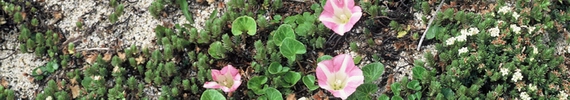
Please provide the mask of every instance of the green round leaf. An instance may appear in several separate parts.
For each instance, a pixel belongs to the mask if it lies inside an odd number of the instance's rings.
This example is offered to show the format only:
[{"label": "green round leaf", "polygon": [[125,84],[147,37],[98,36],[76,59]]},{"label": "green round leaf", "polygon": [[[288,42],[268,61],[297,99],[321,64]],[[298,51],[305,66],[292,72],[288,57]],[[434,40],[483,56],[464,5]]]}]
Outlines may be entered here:
[{"label": "green round leaf", "polygon": [[295,85],[301,78],[301,74],[299,72],[295,72],[289,71],[291,72],[287,72],[283,78],[284,78],[285,82],[289,83],[289,86],[285,86],[287,87]]},{"label": "green round leaf", "polygon": [[315,90],[319,87],[313,83],[315,83],[315,76],[313,75],[306,75],[308,76],[304,76],[302,80],[306,87],[311,91]]},{"label": "green round leaf", "polygon": [[365,80],[366,83],[372,82],[377,80],[382,75],[384,71],[384,65],[381,63],[375,62],[377,63],[372,63],[367,65],[362,68],[363,73]]},{"label": "green round leaf", "polygon": [[399,95],[401,90],[401,84],[398,82],[396,82],[392,84],[391,85],[390,87],[392,91],[395,95]]},{"label": "green round leaf", "polygon": [[397,95],[395,96],[394,97],[393,95],[392,100],[404,100],[401,96]]},{"label": "green round leaf", "polygon": [[282,41],[286,38],[289,37],[295,39],[296,37],[296,36],[291,25],[287,24],[284,24],[280,26],[279,27],[275,32],[273,38],[274,42],[277,46],[281,46],[282,45]]},{"label": "green round leaf", "polygon": [[208,50],[208,54],[211,54],[209,55],[216,59],[220,59],[225,58],[225,49],[223,47],[221,42],[220,41],[217,41],[213,42],[211,45],[210,43],[210,48]]},{"label": "green round leaf", "polygon": [[275,63],[271,63],[269,67],[269,69],[268,69],[270,74],[276,74],[280,73],[282,69],[282,65],[278,63],[274,62]]},{"label": "green round leaf", "polygon": [[226,100],[225,96],[219,92],[215,90],[209,89],[204,92],[203,93],[200,99],[201,100]]},{"label": "green round leaf", "polygon": [[442,88],[442,93],[445,97],[445,98],[449,99],[453,99],[455,96],[455,95],[454,91],[448,88],[444,88],[443,90]]},{"label": "green round leaf", "polygon": [[272,87],[270,87],[265,90],[266,92],[266,94],[265,94],[268,99],[269,100],[283,100],[283,98],[281,92],[276,89]]},{"label": "green round leaf", "polygon": [[433,39],[436,35],[439,31],[440,33],[440,27],[436,25],[433,26],[429,28],[427,33],[426,34],[426,38],[429,39]]},{"label": "green round leaf", "polygon": [[424,76],[422,75],[425,73],[426,69],[423,67],[415,67],[412,69],[413,75],[413,77],[416,79],[423,79]]},{"label": "green round leaf", "polygon": [[232,24],[232,28],[231,30],[233,34],[237,36],[237,35],[241,35],[243,32],[247,31],[247,34],[251,35],[255,35],[256,33],[257,26],[255,21],[252,17],[246,16],[242,16],[235,19]]},{"label": "green round leaf", "polygon": [[255,94],[256,94],[260,95],[265,93],[265,91],[263,89],[263,83],[264,85],[267,81],[268,80],[267,77],[263,76],[255,76],[251,78],[247,83],[247,88],[253,90]]},{"label": "green round leaf", "polygon": [[301,23],[303,24],[299,24],[299,26],[295,28],[295,33],[300,36],[306,36],[312,34],[313,34],[315,28],[316,28],[315,24],[311,23]]},{"label": "green round leaf", "polygon": [[328,55],[324,55],[322,56],[318,58],[317,57],[317,62],[320,62],[324,60],[329,60],[333,58],[332,56]]},{"label": "green round leaf", "polygon": [[305,45],[298,41],[292,38],[285,38],[282,44],[283,44],[280,48],[280,50],[281,54],[287,58],[292,61],[294,61],[296,57],[296,54],[302,54],[306,53],[306,49]]},{"label": "green round leaf", "polygon": [[407,83],[407,88],[418,91],[419,90],[421,90],[421,88],[420,84],[418,80],[413,80]]},{"label": "green round leaf", "polygon": [[383,94],[379,96],[377,100],[389,100],[390,98],[385,94]]},{"label": "green round leaf", "polygon": [[372,100],[372,95],[376,93],[375,92],[378,90],[378,86],[377,88],[376,84],[368,83],[364,83],[357,87],[356,91],[348,98],[352,98],[356,100]]}]

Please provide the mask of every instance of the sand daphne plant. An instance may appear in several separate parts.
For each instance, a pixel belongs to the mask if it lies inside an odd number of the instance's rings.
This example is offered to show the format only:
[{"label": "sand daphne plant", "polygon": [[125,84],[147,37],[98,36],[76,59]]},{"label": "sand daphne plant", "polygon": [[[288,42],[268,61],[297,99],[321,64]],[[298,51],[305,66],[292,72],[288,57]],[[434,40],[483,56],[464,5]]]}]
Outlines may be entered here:
[{"label": "sand daphne plant", "polygon": [[337,34],[341,35],[341,37],[345,33],[351,30],[352,28],[360,18],[362,15],[362,10],[359,6],[355,6],[355,4],[354,0],[327,0],[327,1],[324,7],[324,11],[320,14],[319,20],[323,22],[324,25],[328,28],[332,30]]},{"label": "sand daphne plant", "polygon": [[241,84],[241,77],[238,70],[231,65],[227,65],[221,70],[216,70],[214,69],[211,71],[212,79],[214,79],[214,82],[206,82],[203,87],[206,88],[222,89],[223,91],[228,93],[228,96],[231,96],[231,93],[237,89]]}]

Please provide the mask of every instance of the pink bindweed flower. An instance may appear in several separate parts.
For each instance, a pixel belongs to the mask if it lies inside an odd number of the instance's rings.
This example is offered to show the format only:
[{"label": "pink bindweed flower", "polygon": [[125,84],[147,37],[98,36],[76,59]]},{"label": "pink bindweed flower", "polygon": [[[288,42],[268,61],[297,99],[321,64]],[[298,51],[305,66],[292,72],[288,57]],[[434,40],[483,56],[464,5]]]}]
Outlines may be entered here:
[{"label": "pink bindweed flower", "polygon": [[224,67],[221,71],[219,70],[212,69],[211,72],[212,77],[214,80],[214,82],[206,82],[203,87],[206,88],[222,89],[225,92],[232,92],[234,91],[240,86],[241,82],[241,75],[240,75],[238,70],[231,65],[228,65]]},{"label": "pink bindweed flower", "polygon": [[362,10],[359,6],[355,6],[355,4],[354,0],[327,0],[326,5],[325,3],[324,9],[319,18],[319,19],[324,25],[330,29],[331,29],[336,33],[342,36],[346,32],[350,31],[352,28],[360,18],[362,15]]},{"label": "pink bindweed flower", "polygon": [[319,62],[316,71],[318,81],[318,85],[322,88],[327,90],[332,93],[335,97],[339,97],[345,99],[353,93],[359,85],[363,84],[364,80],[364,76],[363,75],[362,70],[355,66],[353,59],[350,55],[342,54],[337,56],[330,60],[326,60]]}]

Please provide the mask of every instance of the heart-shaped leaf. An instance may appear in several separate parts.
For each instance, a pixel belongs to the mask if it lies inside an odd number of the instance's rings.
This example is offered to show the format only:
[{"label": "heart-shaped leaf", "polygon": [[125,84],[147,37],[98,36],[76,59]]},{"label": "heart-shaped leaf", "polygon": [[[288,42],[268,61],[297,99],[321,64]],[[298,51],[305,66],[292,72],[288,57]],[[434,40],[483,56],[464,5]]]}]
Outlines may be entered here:
[{"label": "heart-shaped leaf", "polygon": [[256,94],[260,95],[265,93],[265,91],[263,89],[263,83],[264,85],[267,81],[268,80],[267,77],[263,76],[255,76],[251,78],[247,83],[247,88],[253,90],[255,94]]},{"label": "heart-shaped leaf", "polygon": [[297,83],[301,78],[301,74],[298,72],[297,72],[290,71],[286,73],[283,78],[284,78],[285,82],[289,83],[288,84],[288,86],[283,86],[286,87],[291,87]]},{"label": "heart-shaped leaf", "polygon": [[372,95],[376,93],[375,92],[379,89],[378,88],[375,84],[369,83],[364,83],[357,87],[356,91],[348,98],[352,98],[356,100],[372,100]]},{"label": "heart-shaped leaf", "polygon": [[436,35],[439,31],[440,33],[440,27],[436,25],[433,26],[429,28],[427,33],[426,34],[426,38],[429,39],[433,39]]},{"label": "heart-shaped leaf", "polygon": [[377,99],[378,100],[389,100],[390,98],[385,94],[380,95]]},{"label": "heart-shaped leaf", "polygon": [[215,90],[209,89],[205,91],[200,98],[200,100],[226,100],[225,96],[220,93],[221,92],[219,92]]},{"label": "heart-shaped leaf", "polygon": [[401,84],[398,82],[396,82],[392,84],[391,85],[390,87],[395,96],[399,96],[400,94],[401,88]]},{"label": "heart-shaped leaf", "polygon": [[329,60],[333,58],[332,56],[328,55],[324,55],[322,56],[318,58],[317,57],[317,62],[320,62],[324,60]]},{"label": "heart-shaped leaf", "polygon": [[420,84],[418,80],[413,80],[407,83],[407,88],[418,91],[419,90],[421,90],[421,88]]},{"label": "heart-shaped leaf", "polygon": [[292,61],[295,61],[296,57],[296,54],[302,54],[306,53],[306,49],[305,45],[298,41],[294,39],[289,37],[284,39],[282,44],[283,44],[280,48],[280,50],[281,54],[287,58]]},{"label": "heart-shaped leaf", "polygon": [[367,65],[362,68],[363,73],[365,80],[366,83],[372,82],[377,80],[382,75],[384,71],[384,65],[381,63],[375,62],[377,63],[372,63]]},{"label": "heart-shaped leaf", "polygon": [[418,79],[422,80],[424,78],[423,74],[425,73],[426,69],[423,67],[422,67],[416,66],[418,67],[414,67],[412,70],[414,79]]},{"label": "heart-shaped leaf", "polygon": [[299,26],[295,28],[295,33],[300,36],[305,36],[310,35],[314,33],[314,29],[316,28],[315,24],[311,23],[301,23],[303,24],[299,24]]},{"label": "heart-shaped leaf", "polygon": [[273,38],[274,42],[277,46],[281,46],[282,45],[282,41],[286,38],[288,37],[291,38],[295,39],[296,37],[296,36],[291,25],[287,24],[284,24],[280,26],[279,27],[275,32]]},{"label": "heart-shaped leaf", "polygon": [[247,31],[247,34],[251,35],[255,35],[256,33],[257,25],[255,21],[252,17],[246,16],[242,16],[235,19],[232,24],[232,28],[231,31],[235,36],[240,35],[244,32]]},{"label": "heart-shaped leaf", "polygon": [[281,92],[276,89],[272,87],[269,87],[264,90],[266,91],[265,95],[268,99],[269,100],[283,100],[283,98]]},{"label": "heart-shaped leaf", "polygon": [[302,80],[306,87],[311,91],[315,90],[319,87],[313,83],[315,83],[315,76],[313,75],[306,75],[308,76],[304,76]]},{"label": "heart-shaped leaf", "polygon": [[272,74],[276,74],[280,73],[282,69],[282,65],[278,63],[274,62],[272,63],[271,63],[268,69],[269,73]]},{"label": "heart-shaped leaf", "polygon": [[210,56],[216,59],[220,59],[225,58],[225,49],[223,47],[221,42],[220,41],[217,41],[213,42],[211,45],[210,43],[210,48],[208,50],[208,54],[209,52]]}]

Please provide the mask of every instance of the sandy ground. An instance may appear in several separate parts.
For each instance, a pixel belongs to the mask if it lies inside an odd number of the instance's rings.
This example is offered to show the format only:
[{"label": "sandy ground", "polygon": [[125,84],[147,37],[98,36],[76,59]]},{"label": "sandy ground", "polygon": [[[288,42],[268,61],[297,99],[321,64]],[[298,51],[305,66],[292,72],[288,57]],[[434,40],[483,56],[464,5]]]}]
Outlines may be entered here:
[{"label": "sandy ground", "polygon": [[[63,30],[64,37],[68,38],[68,42],[76,44],[76,49],[109,48],[116,46],[123,48],[129,47],[133,44],[139,47],[157,48],[153,41],[155,34],[153,28],[164,23],[188,23],[180,11],[175,12],[166,18],[155,19],[148,12],[148,6],[150,6],[153,0],[122,0],[118,3],[125,5],[125,13],[119,17],[118,24],[113,24],[108,20],[108,16],[115,10],[109,4],[109,0],[79,0],[75,1],[71,0],[46,0],[42,5],[46,6],[46,10],[53,11],[61,11],[63,16],[61,22],[56,19],[51,19],[44,24],[54,25]],[[0,58],[5,58],[0,61],[0,78],[4,79],[7,83],[8,88],[16,90],[16,96],[23,98],[32,98],[36,91],[41,88],[38,83],[33,83],[25,73],[30,73],[34,69],[45,64],[48,60],[37,57],[32,53],[23,53],[19,52],[17,47],[21,44],[17,42],[17,35],[13,30],[10,34],[1,34],[3,38],[8,39],[0,45],[3,50],[0,51]],[[214,9],[220,9],[214,4],[208,6],[200,5],[192,3],[188,5],[195,21],[194,26],[201,30],[206,19]],[[78,28],[75,24],[79,21],[83,21],[83,28]],[[150,88],[148,93],[158,93],[156,88]],[[3,49],[15,49],[17,52],[12,56],[13,51]]]}]

